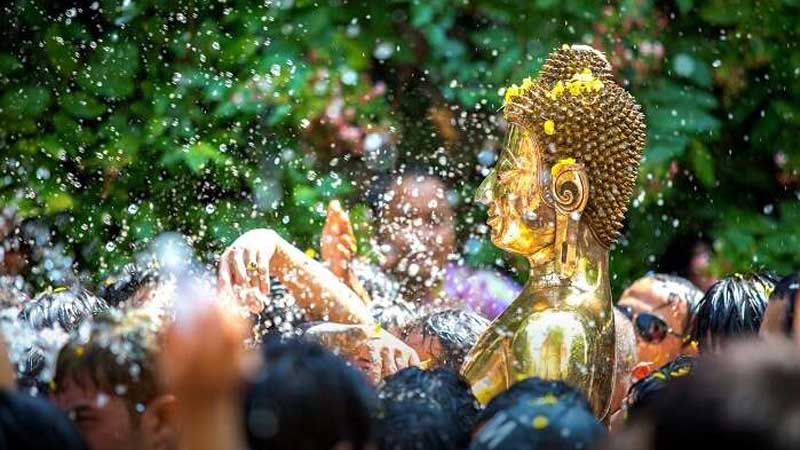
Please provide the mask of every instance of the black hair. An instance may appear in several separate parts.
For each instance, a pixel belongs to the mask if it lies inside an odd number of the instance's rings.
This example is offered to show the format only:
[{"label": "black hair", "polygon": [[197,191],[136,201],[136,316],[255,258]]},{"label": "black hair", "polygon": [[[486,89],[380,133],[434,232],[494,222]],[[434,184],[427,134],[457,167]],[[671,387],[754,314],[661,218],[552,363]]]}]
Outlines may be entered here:
[{"label": "black hair", "polygon": [[696,365],[697,359],[689,356],[681,355],[674,360],[655,370],[643,378],[639,380],[630,387],[625,401],[625,405],[629,418],[638,414],[654,401],[672,381],[690,374]]},{"label": "black hair", "polygon": [[380,450],[410,450],[414,449],[437,450],[461,450],[468,445],[471,431],[478,412],[477,403],[469,385],[455,371],[443,368],[427,371],[414,367],[410,367],[402,370],[383,380],[378,387],[380,407],[377,418],[378,446]]},{"label": "black hair", "polygon": [[28,396],[22,393],[4,390],[0,390],[0,449],[73,450],[83,450],[88,449],[79,433],[67,416],[52,404],[44,400]]},{"label": "black hair", "polygon": [[37,295],[29,302],[25,304],[20,312],[19,319],[28,323],[35,331],[58,326],[67,333],[73,331],[85,320],[102,313],[108,310],[108,305],[101,299],[93,295],[81,287],[75,286],[68,288],[49,289]]},{"label": "black hair", "polygon": [[436,362],[438,365],[455,370],[459,370],[466,356],[481,335],[489,325],[489,321],[474,312],[461,309],[448,309],[422,317],[414,321],[403,330],[403,339],[407,338],[415,329],[420,329],[423,337],[434,337],[438,339],[443,352]]},{"label": "black hair", "polygon": [[269,295],[262,311],[253,317],[253,325],[251,329],[250,344],[257,345],[274,337],[291,337],[301,335],[303,326],[309,322],[310,318],[306,311],[298,305],[294,297],[288,290],[277,278],[270,276],[270,290]]},{"label": "black hair", "polygon": [[795,301],[798,297],[798,293],[800,293],[800,272],[795,272],[781,279],[776,285],[770,297],[770,302],[777,301],[783,301],[787,302],[782,326],[785,335],[790,336],[794,335],[793,325],[795,310]]},{"label": "black hair", "polygon": [[374,430],[372,415],[375,404],[374,394],[361,373],[347,365],[343,360],[316,343],[295,339],[282,340],[272,339],[263,346],[264,366],[245,393],[244,406],[245,431],[248,445],[253,450],[310,450],[333,449],[337,444],[346,443],[353,450],[363,450],[373,442]]},{"label": "black hair", "polygon": [[691,330],[692,339],[699,343],[701,351],[706,349],[716,342],[722,342],[730,338],[747,336],[756,334],[759,329],[769,297],[777,281],[777,275],[766,272],[741,275],[737,274],[729,275],[712,285],[697,305]]},{"label": "black hair", "polygon": [[508,408],[521,399],[536,399],[548,396],[552,396],[556,398],[568,397],[575,397],[572,401],[576,402],[586,408],[591,409],[585,397],[581,393],[571,386],[562,381],[556,380],[547,380],[537,377],[530,377],[514,384],[493,398],[480,413],[477,422],[479,426],[489,421],[499,412]]},{"label": "black hair", "polygon": [[155,287],[161,280],[161,276],[159,270],[153,265],[144,265],[135,263],[131,263],[126,265],[119,271],[103,280],[98,289],[98,295],[105,300],[108,305],[118,307],[132,297],[141,289],[147,287]]},{"label": "black hair", "polygon": [[[797,431],[797,419],[800,415],[800,352],[791,342],[776,340],[768,342],[753,340],[729,345],[724,353],[701,359],[690,375],[674,381],[641,414],[637,414],[629,425],[630,432],[639,434],[638,448],[654,450],[708,448],[737,449],[784,450],[800,448],[800,435]],[[633,448],[611,445],[612,449]]]},{"label": "black hair", "polygon": [[575,389],[559,381],[554,384],[537,378],[535,383],[528,384],[523,392],[501,401],[503,406],[484,422],[476,432],[469,448],[471,450],[489,450],[494,449],[513,450],[546,449],[550,450],[590,448],[607,436],[606,428],[597,421],[583,395]]}]

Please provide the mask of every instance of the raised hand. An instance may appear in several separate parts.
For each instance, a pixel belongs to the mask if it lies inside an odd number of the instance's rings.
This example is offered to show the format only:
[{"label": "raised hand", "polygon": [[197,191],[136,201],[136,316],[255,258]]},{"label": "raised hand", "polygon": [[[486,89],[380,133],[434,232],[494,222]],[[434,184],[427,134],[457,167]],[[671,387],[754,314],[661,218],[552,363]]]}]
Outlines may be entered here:
[{"label": "raised hand", "polygon": [[269,293],[270,279],[270,262],[274,254],[279,237],[274,231],[266,229],[255,229],[245,233],[234,241],[232,245],[227,248],[220,259],[218,274],[218,287],[222,293],[232,295],[236,298],[253,313],[257,314],[264,308],[265,298]]},{"label": "raised hand", "polygon": [[347,285],[363,300],[368,304],[370,300],[369,296],[354,273],[352,263],[357,253],[356,239],[348,213],[341,206],[339,200],[333,200],[328,204],[326,219],[322,232],[320,247],[320,251],[323,263],[341,280]]},{"label": "raised hand", "polygon": [[352,261],[356,254],[357,249],[355,237],[348,213],[343,210],[338,200],[333,200],[328,205],[326,219],[322,232],[320,251],[323,262],[340,279],[345,280]]}]

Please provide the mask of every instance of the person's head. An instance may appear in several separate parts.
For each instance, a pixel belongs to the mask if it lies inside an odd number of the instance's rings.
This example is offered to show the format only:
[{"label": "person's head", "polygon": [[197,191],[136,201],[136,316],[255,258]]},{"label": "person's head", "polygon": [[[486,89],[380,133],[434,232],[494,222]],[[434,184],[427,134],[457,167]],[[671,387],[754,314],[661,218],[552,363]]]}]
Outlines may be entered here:
[{"label": "person's head", "polygon": [[75,330],[82,322],[108,310],[108,305],[101,299],[93,295],[81,287],[75,286],[69,288],[65,287],[47,290],[37,295],[29,302],[24,305],[20,313],[20,319],[26,322],[33,328],[37,330],[58,327],[67,332]]},{"label": "person's head", "polygon": [[759,274],[736,274],[725,277],[714,284],[705,294],[697,305],[691,333],[693,340],[697,341],[701,352],[716,351],[729,339],[746,337],[757,334],[771,293],[777,280],[774,275],[767,273]]},{"label": "person's head", "polygon": [[696,354],[690,338],[691,315],[693,308],[703,296],[702,292],[686,279],[680,277],[660,274],[644,276],[637,280],[623,292],[617,304],[618,309],[628,317],[634,326],[638,345],[638,356],[640,361],[650,363],[656,367],[672,360],[680,354]]},{"label": "person's head", "polygon": [[453,253],[455,244],[454,214],[447,195],[447,186],[436,176],[414,171],[409,171],[404,174],[393,178],[379,203],[378,233],[383,267],[414,284],[422,284],[437,277],[445,267],[448,256]]},{"label": "person's head", "polygon": [[[614,81],[610,64],[601,52],[582,45],[565,45],[549,54],[536,80],[526,79],[520,87],[514,85],[506,91],[505,117],[509,124],[507,142],[494,170],[488,175],[476,193],[476,200],[487,205],[492,242],[502,249],[530,257],[555,245],[557,228],[566,233],[569,226],[585,224],[602,247],[608,248],[619,236],[625,211],[637,179],[639,161],[645,141],[644,117],[635,99]],[[563,249],[555,248],[555,253],[546,250],[545,254],[557,254]]]},{"label": "person's head", "polygon": [[145,449],[160,450],[174,449],[177,444],[176,401],[172,395],[164,391],[157,378],[156,369],[158,320],[129,312],[129,315],[103,318],[96,322],[88,340],[75,336],[60,352],[56,366],[53,401],[72,418],[89,446],[93,450]]},{"label": "person's head", "polygon": [[800,272],[795,272],[781,279],[776,285],[769,299],[759,331],[760,335],[765,336],[772,336],[795,337],[795,311],[797,299],[800,299]]},{"label": "person's head", "polygon": [[800,435],[797,424],[800,413],[800,352],[787,340],[762,341],[752,340],[729,345],[725,352],[701,359],[690,375],[673,381],[645,408],[632,417],[627,431],[623,431],[619,439],[614,438],[608,448],[616,450],[630,449],[663,450],[703,448],[785,450],[800,448]]},{"label": "person's head", "polygon": [[57,408],[45,400],[28,396],[22,393],[0,389],[0,448],[5,449],[67,450],[86,450],[87,448],[81,436],[67,416]]},{"label": "person's head", "polygon": [[684,356],[679,356],[674,360],[658,368],[631,386],[625,399],[625,405],[626,415],[632,417],[637,415],[656,399],[669,384],[675,380],[690,374],[693,370],[697,361],[696,357]]},{"label": "person's head", "polygon": [[402,335],[403,340],[416,351],[421,361],[428,361],[427,368],[446,367],[458,371],[463,363],[468,352],[475,344],[482,333],[489,326],[489,321],[477,314],[469,311],[458,309],[450,309],[425,316],[417,319],[404,329]]},{"label": "person's head", "polygon": [[247,443],[251,450],[327,450],[340,449],[361,450],[373,448],[374,426],[372,416],[375,404],[374,395],[364,377],[338,357],[317,344],[296,339],[284,341],[271,340],[263,347],[264,367],[246,390],[244,404],[244,420]]},{"label": "person's head", "polygon": [[[596,419],[582,394],[576,390],[560,382],[547,382],[533,378],[532,388],[526,393],[515,392],[515,395],[506,397],[499,408],[493,408],[476,432],[469,447],[470,450],[488,450],[493,449],[516,450],[538,449],[561,450],[582,448],[589,449],[606,436],[606,430]],[[555,389],[544,389],[548,383]]]},{"label": "person's head", "polygon": [[98,289],[98,293],[110,306],[119,307],[125,304],[141,304],[159,284],[160,278],[159,270],[152,266],[145,266],[135,263],[131,263],[124,266],[117,272],[105,278],[101,283]]},{"label": "person's head", "polygon": [[615,366],[615,381],[614,388],[612,392],[611,404],[609,411],[613,414],[619,410],[628,391],[633,381],[633,371],[639,362],[637,340],[636,334],[631,320],[623,313],[618,308],[614,308],[616,337]]},{"label": "person's head", "polygon": [[384,379],[378,386],[379,401],[380,405],[377,416],[378,446],[380,450],[458,450],[463,449],[469,444],[470,434],[478,412],[477,403],[468,384],[454,371],[442,368],[429,371],[425,371],[415,367],[411,367],[402,370]]},{"label": "person's head", "polygon": [[547,380],[537,377],[531,377],[514,383],[506,390],[493,398],[480,413],[476,421],[475,432],[479,431],[481,427],[501,411],[508,409],[518,402],[528,399],[537,399],[546,398],[552,400],[570,397],[570,401],[579,403],[586,408],[591,409],[584,396],[574,388],[562,381],[554,380]]}]

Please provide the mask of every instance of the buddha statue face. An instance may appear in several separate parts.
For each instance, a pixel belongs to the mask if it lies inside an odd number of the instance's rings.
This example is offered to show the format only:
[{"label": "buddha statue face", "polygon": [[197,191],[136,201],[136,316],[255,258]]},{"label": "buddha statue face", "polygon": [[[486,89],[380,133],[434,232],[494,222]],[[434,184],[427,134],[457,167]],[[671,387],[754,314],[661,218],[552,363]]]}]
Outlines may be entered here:
[{"label": "buddha statue face", "polygon": [[542,167],[538,144],[525,129],[515,124],[511,124],[507,139],[506,146],[499,159],[496,166],[483,181],[476,194],[476,200],[488,207],[488,218],[487,223],[491,229],[491,240],[498,248],[527,256],[533,255],[553,245],[555,240],[555,210],[546,203],[543,196],[547,188],[550,172]]}]

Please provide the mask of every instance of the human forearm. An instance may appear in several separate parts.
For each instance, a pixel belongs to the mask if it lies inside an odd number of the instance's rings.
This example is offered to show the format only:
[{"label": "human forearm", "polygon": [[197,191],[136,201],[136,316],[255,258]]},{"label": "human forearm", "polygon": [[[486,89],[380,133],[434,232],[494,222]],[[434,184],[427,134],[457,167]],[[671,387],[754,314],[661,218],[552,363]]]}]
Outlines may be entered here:
[{"label": "human forearm", "polygon": [[328,269],[318,262],[310,258],[301,251],[281,237],[276,235],[276,245],[275,252],[270,263],[270,271],[272,275],[277,277],[290,291],[300,305],[316,320],[320,320],[344,323],[373,325],[374,321],[363,301],[346,285]]}]

